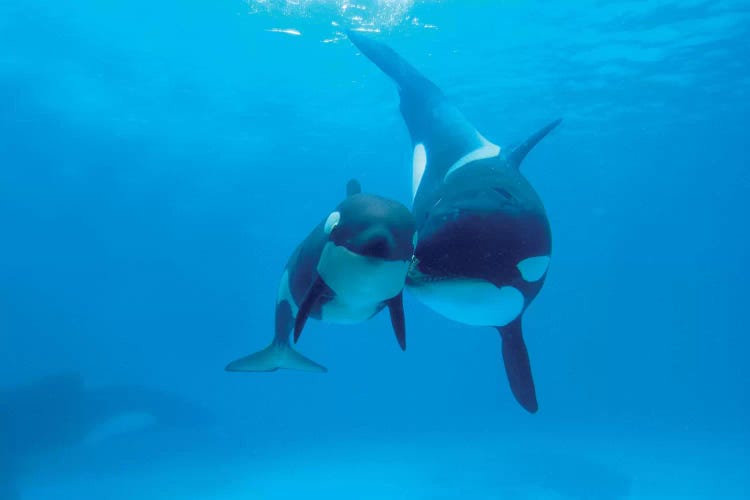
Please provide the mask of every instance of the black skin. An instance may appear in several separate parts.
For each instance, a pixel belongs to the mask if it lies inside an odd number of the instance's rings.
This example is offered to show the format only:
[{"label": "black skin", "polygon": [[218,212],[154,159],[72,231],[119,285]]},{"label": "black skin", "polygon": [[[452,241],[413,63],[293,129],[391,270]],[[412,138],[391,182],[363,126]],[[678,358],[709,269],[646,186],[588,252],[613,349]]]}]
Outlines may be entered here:
[{"label": "black skin", "polygon": [[[414,218],[410,211],[400,203],[386,198],[359,192],[358,184],[353,190],[350,181],[347,198],[334,209],[340,214],[340,221],[329,235],[324,232],[325,220],[321,221],[302,243],[295,249],[286,266],[289,276],[290,292],[299,309],[296,318],[292,313],[291,305],[283,300],[276,305],[275,342],[286,344],[291,332],[296,343],[309,317],[320,319],[323,306],[334,297],[334,293],[317,273],[317,266],[324,247],[330,241],[360,255],[388,261],[409,261],[413,254]],[[405,326],[401,292],[397,295],[376,305],[375,315],[387,306],[390,311],[394,331],[401,349],[405,349]]]},{"label": "black skin", "polygon": [[[513,286],[523,293],[527,305],[535,298],[545,279],[530,283],[523,279],[516,264],[528,256],[549,255],[551,251],[551,231],[541,200],[517,170],[508,167],[500,157],[480,161],[456,171],[429,197],[423,196],[415,207],[419,223],[419,240],[415,254],[417,275],[473,278],[487,280],[498,286]],[[419,285],[417,276],[410,284]]]},{"label": "black skin", "polygon": [[[431,281],[453,278],[475,278],[489,281],[497,286],[515,286],[524,295],[524,309],[509,325],[495,325],[503,340],[503,357],[511,389],[518,402],[529,412],[536,412],[538,408],[528,355],[523,339],[521,324],[523,312],[540,291],[545,277],[533,283],[524,281],[516,266],[522,259],[551,254],[551,237],[549,223],[540,198],[519,171],[520,164],[528,152],[560,122],[556,121],[541,129],[515,148],[503,148],[502,152],[481,137],[475,128],[445,96],[439,88],[388,46],[360,33],[349,32],[348,36],[358,49],[397,84],[400,97],[400,110],[414,147],[424,147],[427,164],[414,200],[414,210],[419,238],[407,284],[415,288]],[[485,155],[452,171],[453,166],[475,152]]]},{"label": "black skin", "polygon": [[551,231],[541,201],[528,183],[516,170],[504,165],[502,159],[493,158],[459,169],[438,189],[434,191],[431,199],[422,198],[420,236],[415,253],[415,265],[406,282],[411,286],[419,286],[425,280],[450,277],[473,278],[487,280],[499,287],[511,285],[524,295],[524,309],[511,324],[496,327],[502,338],[502,351],[506,373],[514,397],[527,411],[534,413],[539,409],[527,350],[523,340],[522,317],[524,311],[540,291],[546,276],[534,283],[524,280],[516,264],[529,256],[551,255]]}]

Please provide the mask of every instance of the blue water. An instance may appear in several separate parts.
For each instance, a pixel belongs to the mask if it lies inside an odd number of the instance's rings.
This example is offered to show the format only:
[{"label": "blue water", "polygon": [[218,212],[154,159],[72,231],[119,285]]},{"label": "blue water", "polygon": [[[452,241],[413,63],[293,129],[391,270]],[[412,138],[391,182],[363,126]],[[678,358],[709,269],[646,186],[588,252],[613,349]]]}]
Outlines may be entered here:
[{"label": "blue water", "polygon": [[[0,3],[0,410],[10,417],[35,393],[42,410],[20,428],[42,447],[25,458],[0,450],[0,482],[14,483],[1,495],[21,499],[538,498],[750,498],[750,404],[747,325],[750,188],[747,119],[750,114],[750,10],[744,1],[415,2],[407,1],[126,1],[34,2],[10,0]],[[502,145],[515,143],[557,116],[565,122],[529,155],[522,170],[545,201],[553,232],[553,262],[545,286],[525,316],[525,333],[541,408],[535,416],[522,411],[508,390],[496,331],[449,322],[406,295],[408,351],[398,350],[385,313],[362,325],[340,326],[309,322],[299,346],[305,354],[329,367],[327,375],[300,373],[239,374],[223,372],[227,362],[264,346],[272,337],[276,288],[288,255],[309,230],[342,199],[346,180],[356,176],[367,191],[411,203],[411,148],[394,87],[340,32],[345,27],[362,28],[394,48],[437,83],[486,137]],[[53,446],[53,429],[69,427],[73,397],[55,390],[23,391],[37,379],[62,373],[78,373],[87,390],[117,400],[122,385],[156,392],[169,426],[131,418],[94,435],[84,433]]]}]

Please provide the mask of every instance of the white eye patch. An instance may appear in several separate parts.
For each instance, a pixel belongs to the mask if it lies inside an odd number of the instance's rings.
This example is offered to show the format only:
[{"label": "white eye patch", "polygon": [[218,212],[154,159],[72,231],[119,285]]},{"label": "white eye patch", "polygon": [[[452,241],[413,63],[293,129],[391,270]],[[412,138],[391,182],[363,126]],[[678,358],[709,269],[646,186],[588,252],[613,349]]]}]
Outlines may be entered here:
[{"label": "white eye patch", "polygon": [[325,222],[324,229],[326,235],[330,234],[335,227],[339,224],[340,218],[340,212],[334,210],[328,217]]},{"label": "white eye patch", "polygon": [[518,263],[517,267],[521,274],[523,279],[528,282],[535,282],[540,280],[544,276],[548,269],[550,261],[550,256],[536,256],[527,258]]}]

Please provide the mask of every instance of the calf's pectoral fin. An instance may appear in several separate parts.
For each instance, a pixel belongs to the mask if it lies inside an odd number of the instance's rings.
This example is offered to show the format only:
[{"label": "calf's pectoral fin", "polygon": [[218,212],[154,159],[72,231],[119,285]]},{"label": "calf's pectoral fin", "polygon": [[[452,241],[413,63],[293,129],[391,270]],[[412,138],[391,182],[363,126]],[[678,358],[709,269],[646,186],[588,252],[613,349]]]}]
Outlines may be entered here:
[{"label": "calf's pectoral fin", "polygon": [[385,302],[389,310],[391,321],[398,343],[402,350],[405,351],[406,347],[405,316],[403,306],[403,292],[399,292],[401,293]]},{"label": "calf's pectoral fin", "polygon": [[295,319],[293,339],[296,344],[298,339],[313,308],[318,302],[328,288],[322,278],[318,276],[308,290],[301,303]]},{"label": "calf's pectoral fin", "polygon": [[528,353],[522,336],[521,315],[506,326],[497,327],[502,339],[502,351],[505,369],[512,393],[521,406],[529,412],[534,413],[538,410],[538,406]]}]

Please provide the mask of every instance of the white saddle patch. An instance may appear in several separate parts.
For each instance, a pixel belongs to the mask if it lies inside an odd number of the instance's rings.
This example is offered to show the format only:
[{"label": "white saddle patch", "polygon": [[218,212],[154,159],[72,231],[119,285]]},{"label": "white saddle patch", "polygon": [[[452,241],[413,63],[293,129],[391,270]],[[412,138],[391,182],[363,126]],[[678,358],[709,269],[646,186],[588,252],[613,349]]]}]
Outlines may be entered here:
[{"label": "white saddle patch", "polygon": [[547,271],[549,266],[550,260],[550,256],[538,256],[534,257],[530,257],[519,262],[517,266],[524,280],[528,282],[535,282],[541,279]]},{"label": "white saddle patch", "polygon": [[364,320],[371,316],[378,304],[397,295],[403,289],[410,261],[391,261],[360,255],[328,241],[323,250],[317,268],[319,274],[329,288],[337,294],[335,300],[324,306],[324,319],[329,319],[326,315],[326,308],[332,321],[342,321],[351,322]]},{"label": "white saddle patch", "polygon": [[453,164],[446,173],[444,177],[444,181],[447,180],[450,175],[462,167],[468,164],[476,161],[495,157],[500,154],[501,148],[485,139],[481,134],[477,133],[481,146],[475,150],[471,151],[462,157]]},{"label": "white saddle patch", "polygon": [[427,156],[424,144],[419,143],[415,145],[413,153],[413,166],[412,173],[413,177],[412,181],[412,190],[413,198],[415,197],[425,171],[427,163]]},{"label": "white saddle patch", "polygon": [[488,281],[472,279],[456,279],[422,283],[417,286],[409,287],[409,291],[415,295],[419,300],[439,314],[455,321],[474,326],[504,326],[516,319],[523,309],[524,303],[524,298],[521,292],[516,288],[509,286],[498,287]]}]

